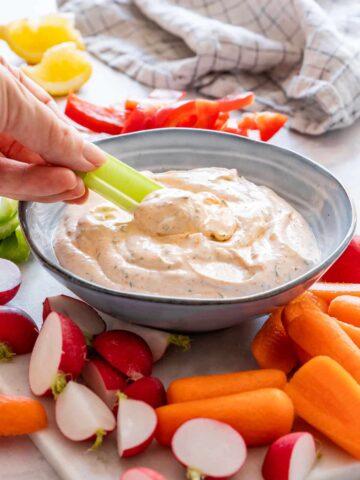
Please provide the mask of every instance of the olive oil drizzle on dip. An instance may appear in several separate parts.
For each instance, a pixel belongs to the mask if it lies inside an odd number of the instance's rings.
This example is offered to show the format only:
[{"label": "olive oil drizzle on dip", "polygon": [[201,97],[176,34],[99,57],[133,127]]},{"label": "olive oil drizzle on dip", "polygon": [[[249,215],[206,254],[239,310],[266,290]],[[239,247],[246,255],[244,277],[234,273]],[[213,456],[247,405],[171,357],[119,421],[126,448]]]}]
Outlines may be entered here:
[{"label": "olive oil drizzle on dip", "polygon": [[204,168],[185,171],[172,171],[156,174],[146,173],[166,188],[154,192],[145,198],[132,216],[92,193],[88,203],[82,206],[70,205],[66,207],[54,239],[54,246],[57,257],[62,266],[87,280],[116,290],[165,295],[170,297],[227,298],[243,296],[267,290],[288,282],[306,272],[319,258],[319,251],[314,235],[303,217],[289,204],[268,188],[256,185],[239,176],[236,170],[220,168]]}]

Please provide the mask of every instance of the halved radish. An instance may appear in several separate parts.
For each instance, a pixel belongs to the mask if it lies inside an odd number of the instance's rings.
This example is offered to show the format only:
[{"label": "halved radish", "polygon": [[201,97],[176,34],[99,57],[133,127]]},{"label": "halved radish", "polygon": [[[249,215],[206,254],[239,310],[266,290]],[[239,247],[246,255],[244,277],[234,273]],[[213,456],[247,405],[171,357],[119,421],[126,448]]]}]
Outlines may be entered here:
[{"label": "halved radish", "polygon": [[197,418],[186,422],[178,428],[173,437],[172,442],[172,450],[177,460],[187,468],[187,478],[194,480],[201,480],[205,478],[210,478],[217,479],[230,477],[236,474],[240,469],[244,463],[247,455],[247,451],[245,443],[241,435],[230,426],[225,423],[210,419],[204,418]]},{"label": "halved radish", "polygon": [[175,334],[155,329],[137,325],[117,319],[116,324],[120,329],[132,332],[143,338],[150,348],[153,356],[153,362],[155,363],[161,359],[170,345],[174,345],[179,347],[185,351],[189,350],[191,343],[190,337],[183,335]]},{"label": "halved radish", "polygon": [[39,333],[38,327],[30,316],[22,310],[16,307],[6,306],[2,306],[0,309],[0,360],[9,360],[16,354],[23,354],[30,353],[32,350]]},{"label": "halved radish", "polygon": [[117,420],[118,425],[117,432],[117,436],[118,452],[120,457],[128,457],[133,456],[141,452],[147,448],[153,440],[157,423],[157,416],[155,410],[149,405],[142,401],[130,399],[123,395],[119,395],[119,402]]},{"label": "halved radish", "polygon": [[151,469],[144,467],[135,467],[137,468],[132,468],[128,470],[122,474],[120,480],[166,480],[164,476],[157,472]]},{"label": "halved radish", "polygon": [[50,312],[56,312],[64,315],[73,320],[78,325],[85,335],[90,336],[98,335],[106,330],[106,325],[104,321],[97,312],[96,310],[86,303],[78,299],[62,294],[55,296],[46,298],[43,303],[43,320],[45,321]]},{"label": "halved radish", "polygon": [[117,397],[116,392],[125,390],[126,384],[126,380],[124,376],[100,359],[92,359],[87,361],[82,372],[82,377],[86,385],[104,401],[108,407],[112,410],[117,402]]},{"label": "halved radish", "polygon": [[104,402],[93,392],[87,387],[71,380],[62,392],[58,397],[55,404],[55,417],[58,428],[65,437],[73,441],[81,441],[95,439],[92,449],[98,448],[102,443],[104,436],[115,429],[116,423],[114,415]]},{"label": "halved radish", "polygon": [[101,334],[96,337],[93,342],[93,347],[110,365],[121,372],[125,375],[134,380],[151,374],[153,360],[150,348],[143,339],[134,333],[122,330],[113,330]]},{"label": "halved radish", "polygon": [[29,370],[29,381],[32,392],[36,395],[46,395],[52,392],[55,397],[61,392],[66,384],[67,379],[76,379],[80,374],[85,364],[86,352],[86,345],[84,336],[80,329],[72,320],[65,316],[52,311],[45,321],[34,346],[30,361]]},{"label": "halved radish", "polygon": [[17,293],[20,287],[21,281],[21,274],[20,270],[15,263],[5,259],[0,258],[0,305],[3,305],[9,302]]},{"label": "halved radish", "polygon": [[166,404],[166,392],[164,387],[162,383],[158,378],[154,377],[143,377],[128,385],[124,390],[125,395],[132,399],[141,400],[148,404],[154,408],[156,408]]},{"label": "halved radish", "polygon": [[314,465],[317,457],[316,446],[313,436],[307,432],[294,432],[281,437],[274,442],[269,448],[265,457],[262,469],[262,475],[265,480],[305,480]]}]

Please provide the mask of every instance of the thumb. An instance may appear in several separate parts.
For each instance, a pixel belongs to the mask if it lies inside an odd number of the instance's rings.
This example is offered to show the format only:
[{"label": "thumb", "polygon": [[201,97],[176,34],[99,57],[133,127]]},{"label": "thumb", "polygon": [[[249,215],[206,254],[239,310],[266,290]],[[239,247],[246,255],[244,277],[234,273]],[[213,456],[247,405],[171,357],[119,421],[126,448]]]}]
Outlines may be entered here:
[{"label": "thumb", "polygon": [[38,99],[8,71],[0,65],[0,102],[2,109],[0,116],[0,131],[8,133],[19,142],[28,148],[37,153],[45,160],[51,164],[67,167],[73,170],[88,171],[98,167],[105,161],[105,154],[94,145],[84,140],[76,129],[62,121],[58,116]]}]

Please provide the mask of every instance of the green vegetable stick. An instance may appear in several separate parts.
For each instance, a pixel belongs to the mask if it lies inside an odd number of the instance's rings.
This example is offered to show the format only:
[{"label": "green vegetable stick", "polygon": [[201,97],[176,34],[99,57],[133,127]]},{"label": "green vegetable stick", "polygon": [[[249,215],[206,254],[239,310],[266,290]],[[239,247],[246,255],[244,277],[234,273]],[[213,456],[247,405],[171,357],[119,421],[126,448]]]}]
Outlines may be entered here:
[{"label": "green vegetable stick", "polygon": [[20,263],[25,262],[28,258],[30,253],[30,249],[23,233],[20,226],[10,235],[10,236],[0,242],[0,258],[4,258],[12,261],[16,263]]},{"label": "green vegetable stick", "polygon": [[11,218],[4,222],[0,223],[0,240],[6,239],[8,237],[15,231],[19,224],[19,220],[18,218],[17,211]]},{"label": "green vegetable stick", "polygon": [[1,224],[6,221],[7,221],[13,217],[17,211],[18,202],[15,200],[9,199],[4,197],[0,197],[0,224]]}]

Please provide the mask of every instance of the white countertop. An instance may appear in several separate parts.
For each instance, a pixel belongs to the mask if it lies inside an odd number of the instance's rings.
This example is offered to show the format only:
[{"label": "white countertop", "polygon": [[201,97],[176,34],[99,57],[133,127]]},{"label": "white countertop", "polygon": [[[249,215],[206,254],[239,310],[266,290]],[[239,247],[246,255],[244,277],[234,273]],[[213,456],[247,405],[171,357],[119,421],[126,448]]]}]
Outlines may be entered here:
[{"label": "white countertop", "polygon": [[[285,147],[303,154],[324,165],[341,180],[352,196],[356,208],[360,212],[360,120],[357,123],[345,130],[331,132],[320,137],[306,137],[287,130],[281,131],[271,143]],[[0,478],[16,480],[55,480],[59,478],[39,452],[27,437],[0,439],[0,461],[1,469]],[[130,79],[108,68],[94,59],[94,73],[91,79],[83,89],[81,94],[94,101],[105,104],[116,102],[131,95],[143,95],[146,89]],[[32,2],[26,2],[26,0],[11,0],[11,6],[6,7],[6,18],[13,18],[15,10],[25,16],[31,4],[31,11],[36,13],[48,10],[53,3],[53,0],[39,0]],[[15,59],[4,46],[0,44],[0,53],[10,60]],[[25,267],[33,273],[42,267],[34,264]],[[22,306],[28,301],[24,296],[25,292],[20,292],[19,299]],[[44,297],[44,292],[39,289],[39,304]],[[23,5],[25,9],[19,9],[19,5]],[[36,298],[32,298],[32,303],[36,303]],[[59,286],[59,292],[65,289]],[[1,20],[3,21],[4,16],[2,11]],[[49,279],[50,284],[56,280]],[[360,232],[359,224],[356,231]],[[36,274],[33,277],[36,282]]]}]

